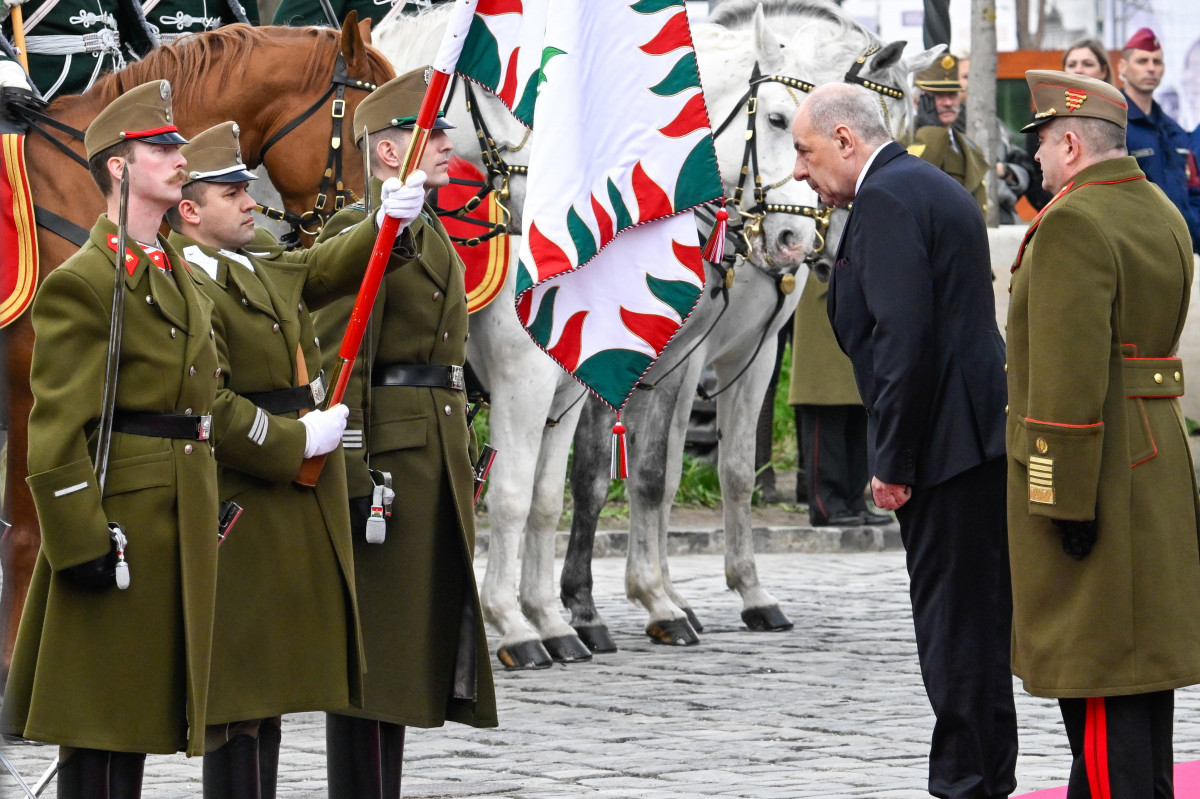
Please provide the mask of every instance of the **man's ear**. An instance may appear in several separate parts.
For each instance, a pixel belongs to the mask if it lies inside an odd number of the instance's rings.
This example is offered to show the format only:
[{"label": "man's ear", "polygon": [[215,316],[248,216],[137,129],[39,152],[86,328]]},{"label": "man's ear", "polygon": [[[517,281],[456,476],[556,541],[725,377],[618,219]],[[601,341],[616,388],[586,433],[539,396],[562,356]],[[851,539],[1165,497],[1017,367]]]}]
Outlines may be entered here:
[{"label": "man's ear", "polygon": [[850,132],[849,128],[844,125],[838,125],[835,128],[833,137],[838,146],[841,155],[844,159],[854,152],[854,139]]},{"label": "man's ear", "polygon": [[381,161],[390,167],[398,168],[404,156],[404,154],[398,144],[390,139],[383,138],[376,144],[376,153]]},{"label": "man's ear", "polygon": [[201,220],[200,211],[200,204],[194,200],[186,199],[182,199],[179,204],[178,209],[180,217],[184,222],[191,225],[198,226]]},{"label": "man's ear", "polygon": [[111,180],[114,186],[119,188],[122,173],[126,162],[126,158],[122,156],[111,156],[106,161],[106,167],[110,175]]}]

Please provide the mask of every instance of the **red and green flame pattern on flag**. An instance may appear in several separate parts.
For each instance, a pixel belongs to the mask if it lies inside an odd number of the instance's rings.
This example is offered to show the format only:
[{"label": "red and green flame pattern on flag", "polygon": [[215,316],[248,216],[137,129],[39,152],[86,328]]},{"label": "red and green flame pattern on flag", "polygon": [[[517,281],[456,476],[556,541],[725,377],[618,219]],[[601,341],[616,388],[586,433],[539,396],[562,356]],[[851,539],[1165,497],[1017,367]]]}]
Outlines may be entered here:
[{"label": "red and green flame pattern on flag", "polygon": [[661,354],[698,301],[704,286],[704,271],[692,208],[721,196],[721,182],[687,17],[682,0],[481,0],[456,71],[495,93],[520,121],[534,129],[523,218],[526,229],[517,270],[517,313],[536,344],[614,409],[622,408],[639,379]]}]

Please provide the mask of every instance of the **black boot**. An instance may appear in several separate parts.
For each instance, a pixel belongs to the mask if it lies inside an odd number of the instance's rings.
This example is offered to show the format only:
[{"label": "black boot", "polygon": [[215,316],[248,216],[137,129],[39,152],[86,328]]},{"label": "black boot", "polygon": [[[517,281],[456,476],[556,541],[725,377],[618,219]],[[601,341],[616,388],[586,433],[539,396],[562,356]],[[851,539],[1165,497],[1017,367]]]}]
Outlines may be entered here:
[{"label": "black boot", "polygon": [[379,799],[381,795],[380,750],[380,726],[378,722],[331,713],[326,713],[326,731],[329,799]]},{"label": "black boot", "polygon": [[261,799],[276,799],[276,790],[281,733],[280,719],[264,719],[259,730],[258,745],[259,773],[260,795]]},{"label": "black boot", "polygon": [[110,757],[109,768],[109,799],[139,799],[141,794],[146,754],[142,753],[135,753],[113,752]]},{"label": "black boot", "polygon": [[405,733],[405,726],[380,721],[379,726],[381,762],[380,774],[382,786],[381,799],[401,799],[401,782]]},{"label": "black boot", "polygon": [[203,794],[206,799],[260,799],[258,740],[247,734],[238,734],[214,751],[205,753],[203,760]]},{"label": "black boot", "polygon": [[113,753],[103,750],[79,748],[73,750],[59,765],[57,773],[57,799],[109,799],[109,759]]}]

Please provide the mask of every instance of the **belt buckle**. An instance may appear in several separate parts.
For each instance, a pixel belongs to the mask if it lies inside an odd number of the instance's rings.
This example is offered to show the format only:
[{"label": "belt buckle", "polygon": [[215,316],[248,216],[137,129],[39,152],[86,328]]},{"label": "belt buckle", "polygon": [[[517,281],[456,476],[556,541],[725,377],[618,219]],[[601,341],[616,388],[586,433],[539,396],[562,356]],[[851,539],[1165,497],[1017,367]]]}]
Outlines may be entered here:
[{"label": "belt buckle", "polygon": [[196,440],[202,441],[209,440],[211,436],[212,420],[212,415],[203,415],[198,417],[197,426]]},{"label": "belt buckle", "polygon": [[99,33],[95,32],[82,34],[82,45],[85,52],[97,52],[104,49]]},{"label": "belt buckle", "polygon": [[309,388],[313,402],[313,407],[319,407],[324,401],[326,394],[326,389],[323,378],[324,373],[323,369],[316,379],[312,380],[309,385]]},{"label": "belt buckle", "polygon": [[464,371],[462,366],[454,365],[448,366],[448,377],[447,384],[450,389],[461,391],[465,390]]}]

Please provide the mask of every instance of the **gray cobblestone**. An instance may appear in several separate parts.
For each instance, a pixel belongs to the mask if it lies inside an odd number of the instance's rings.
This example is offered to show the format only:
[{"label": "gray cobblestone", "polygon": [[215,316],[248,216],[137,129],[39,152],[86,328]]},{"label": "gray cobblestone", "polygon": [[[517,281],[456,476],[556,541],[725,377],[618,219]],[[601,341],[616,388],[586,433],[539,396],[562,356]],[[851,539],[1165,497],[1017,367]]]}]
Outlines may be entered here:
[{"label": "gray cobblestone", "polygon": [[[623,561],[615,557],[595,560],[596,596],[621,651],[588,662],[533,672],[496,672],[501,728],[479,731],[460,726],[409,731],[404,793],[408,798],[547,799],[578,796],[593,799],[716,797],[724,799],[838,799],[842,798],[915,799],[925,798],[926,755],[933,719],[921,685],[912,631],[903,554],[898,551],[838,552],[830,554],[793,552],[760,555],[758,572],[795,623],[795,630],[779,634],[750,633],[741,625],[739,598],[725,589],[722,557],[710,553],[680,557],[671,562],[674,581],[706,626],[700,646],[678,649],[656,645],[641,633],[646,616],[623,599]],[[1025,792],[1065,783],[1069,759],[1056,704],[1024,695],[1017,686],[1021,752],[1018,764],[1019,791]],[[324,716],[301,714],[285,718],[279,792],[281,799],[324,798]],[[149,757],[144,795],[149,799],[179,799],[200,796],[200,759]],[[1176,756],[1180,762],[1200,758],[1200,690],[1186,689],[1177,693]],[[54,747],[12,743],[4,749],[27,777],[38,776],[54,755]],[[0,798],[20,796],[10,777],[1,776]]]}]

